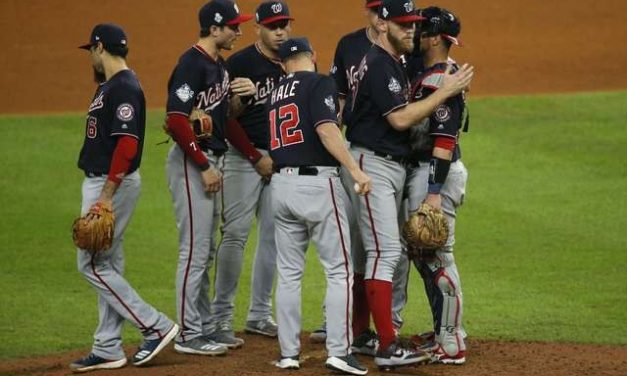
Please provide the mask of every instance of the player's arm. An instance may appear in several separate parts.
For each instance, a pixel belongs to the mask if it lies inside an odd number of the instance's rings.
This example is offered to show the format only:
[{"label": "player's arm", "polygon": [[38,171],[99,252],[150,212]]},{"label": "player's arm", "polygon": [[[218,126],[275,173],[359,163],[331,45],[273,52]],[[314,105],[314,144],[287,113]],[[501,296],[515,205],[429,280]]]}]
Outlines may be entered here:
[{"label": "player's arm", "polygon": [[341,53],[344,43],[344,37],[338,43],[335,52],[333,64],[330,71],[330,75],[334,80],[337,87],[338,92],[339,106],[339,110],[338,121],[341,126],[343,122],[342,116],[349,88],[348,85],[348,79],[346,75],[346,71],[343,59]]},{"label": "player's arm", "polygon": [[252,143],[239,122],[235,119],[231,119],[227,122],[226,133],[226,137],[230,144],[242,154],[255,168],[258,174],[267,179],[271,178],[273,171],[273,160],[268,156],[262,155],[255,147]]},{"label": "player's arm", "polygon": [[256,94],[256,88],[253,82],[249,78],[241,77],[236,77],[230,84],[230,90],[232,94],[229,100],[229,118],[237,118],[242,114],[251,98]]},{"label": "player's arm", "polygon": [[444,74],[442,84],[435,92],[426,98],[397,109],[387,114],[386,118],[392,127],[400,131],[408,129],[413,125],[430,115],[435,109],[439,105],[445,102],[448,98],[458,94],[470,84],[473,76],[473,67],[465,64],[456,72],[451,74],[451,66],[448,66]]},{"label": "player's arm", "polygon": [[358,187],[356,190],[359,194],[364,195],[369,194],[371,187],[371,180],[360,168],[348,150],[339,128],[337,124],[333,122],[325,122],[316,126],[316,131],[322,143],[329,153],[338,160],[338,162],[348,170]]},{"label": "player's arm", "polygon": [[121,88],[110,93],[110,106],[115,109],[110,126],[111,131],[109,135],[116,138],[116,145],[114,149],[108,173],[107,179],[101,191],[98,202],[111,203],[114,195],[117,189],[128,172],[132,163],[133,159],[137,156],[139,148],[139,132],[138,115],[142,110],[136,91]]},{"label": "player's arm", "polygon": [[337,101],[337,91],[334,82],[328,77],[323,77],[312,90],[310,98],[310,112],[315,129],[322,143],[329,153],[343,166],[349,171],[353,179],[358,186],[357,193],[365,195],[370,191],[371,185],[371,180],[359,167],[347,148],[339,127],[338,122],[336,109]]}]

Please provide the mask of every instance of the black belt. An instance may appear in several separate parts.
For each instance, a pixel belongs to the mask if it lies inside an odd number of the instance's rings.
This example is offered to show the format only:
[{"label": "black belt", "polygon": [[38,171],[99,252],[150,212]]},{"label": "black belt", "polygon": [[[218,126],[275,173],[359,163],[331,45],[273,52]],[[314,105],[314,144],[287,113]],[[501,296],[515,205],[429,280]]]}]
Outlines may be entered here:
[{"label": "black belt", "polygon": [[371,150],[374,154],[376,156],[383,158],[387,160],[392,161],[399,163],[403,163],[406,161],[406,157],[402,156],[395,156],[385,153],[376,151],[369,147],[362,145],[358,143],[352,143],[352,145],[366,149]]},{"label": "black belt", "polygon": [[[320,173],[319,172],[318,168],[313,166],[281,166],[283,167],[278,167],[274,170],[277,172],[284,168],[290,168],[298,169],[298,175],[303,176],[316,176]],[[330,167],[335,167],[333,166],[327,166]]]},{"label": "black belt", "polygon": [[395,156],[381,152],[373,151],[375,156],[377,156],[383,158],[387,160],[396,162],[400,163],[404,163],[406,160],[406,158],[402,156]]},{"label": "black belt", "polygon": [[99,177],[105,176],[109,174],[108,173],[92,172],[88,171],[84,171],[85,176],[90,178]]}]

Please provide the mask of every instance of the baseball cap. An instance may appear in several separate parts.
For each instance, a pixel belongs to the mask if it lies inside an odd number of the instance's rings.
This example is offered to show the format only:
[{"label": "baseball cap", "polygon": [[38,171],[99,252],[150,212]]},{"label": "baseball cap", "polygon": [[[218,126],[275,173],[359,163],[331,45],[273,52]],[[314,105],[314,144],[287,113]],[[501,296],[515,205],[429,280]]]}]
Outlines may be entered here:
[{"label": "baseball cap", "polygon": [[382,2],[381,0],[366,0],[365,8],[372,8],[380,6]]},{"label": "baseball cap", "polygon": [[99,24],[94,27],[91,34],[89,43],[79,46],[79,48],[89,50],[93,46],[100,42],[106,45],[127,45],[127,37],[123,29],[118,25],[111,23],[107,23],[103,24]]},{"label": "baseball cap", "polygon": [[400,23],[415,22],[423,19],[422,17],[416,14],[413,0],[383,0],[380,5],[378,14],[380,19]]},{"label": "baseball cap", "polygon": [[237,25],[251,20],[254,16],[247,14],[240,14],[238,6],[235,2],[228,0],[212,0],[207,3],[200,9],[198,17],[201,29],[207,29],[212,26]]},{"label": "baseball cap", "polygon": [[305,52],[313,52],[310,44],[307,38],[291,38],[284,42],[279,46],[278,53],[279,58],[283,61],[294,55]]},{"label": "baseball cap", "polygon": [[461,47],[462,43],[458,36],[461,30],[461,25],[459,19],[451,12],[443,8],[437,7],[427,7],[419,11],[419,14],[425,19],[419,23],[420,32],[426,32],[427,34],[432,36],[439,35],[457,45]]},{"label": "baseball cap", "polygon": [[294,20],[294,18],[290,16],[289,9],[286,3],[279,1],[267,1],[269,2],[264,2],[259,5],[256,11],[256,23],[264,25],[269,24],[277,21],[284,20]]}]

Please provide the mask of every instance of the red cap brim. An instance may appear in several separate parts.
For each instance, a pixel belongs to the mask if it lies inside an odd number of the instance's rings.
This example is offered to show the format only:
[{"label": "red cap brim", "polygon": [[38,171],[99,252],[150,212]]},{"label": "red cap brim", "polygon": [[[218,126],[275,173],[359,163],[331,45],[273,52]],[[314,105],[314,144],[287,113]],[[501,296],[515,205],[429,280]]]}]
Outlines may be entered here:
[{"label": "red cap brim", "polygon": [[81,49],[90,50],[91,48],[94,44],[88,43],[89,44],[82,45],[77,48]]},{"label": "red cap brim", "polygon": [[388,20],[397,23],[404,23],[421,21],[426,19],[425,17],[414,14],[413,15],[409,15],[391,18]]},{"label": "red cap brim", "polygon": [[285,15],[278,15],[280,16],[276,16],[268,18],[259,23],[265,25],[282,20],[288,20],[293,21],[294,19],[293,17]]},{"label": "red cap brim", "polygon": [[226,23],[228,25],[236,25],[244,23],[254,18],[254,16],[249,14],[240,14],[238,17]]},{"label": "red cap brim", "polygon": [[371,1],[366,4],[366,8],[371,8],[379,6],[382,4],[382,1]]}]

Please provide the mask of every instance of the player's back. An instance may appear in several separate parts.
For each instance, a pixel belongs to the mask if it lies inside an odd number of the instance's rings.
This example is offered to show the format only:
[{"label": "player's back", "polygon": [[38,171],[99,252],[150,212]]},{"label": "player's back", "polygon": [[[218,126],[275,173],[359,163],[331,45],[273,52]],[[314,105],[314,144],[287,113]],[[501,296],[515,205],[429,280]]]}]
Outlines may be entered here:
[{"label": "player's back", "polygon": [[327,122],[337,123],[337,100],[335,84],[331,78],[314,72],[301,71],[287,75],[282,79],[272,92],[267,107],[270,129],[270,154],[277,167],[288,166],[335,166],[339,163],[326,151],[315,130],[318,125]]}]

